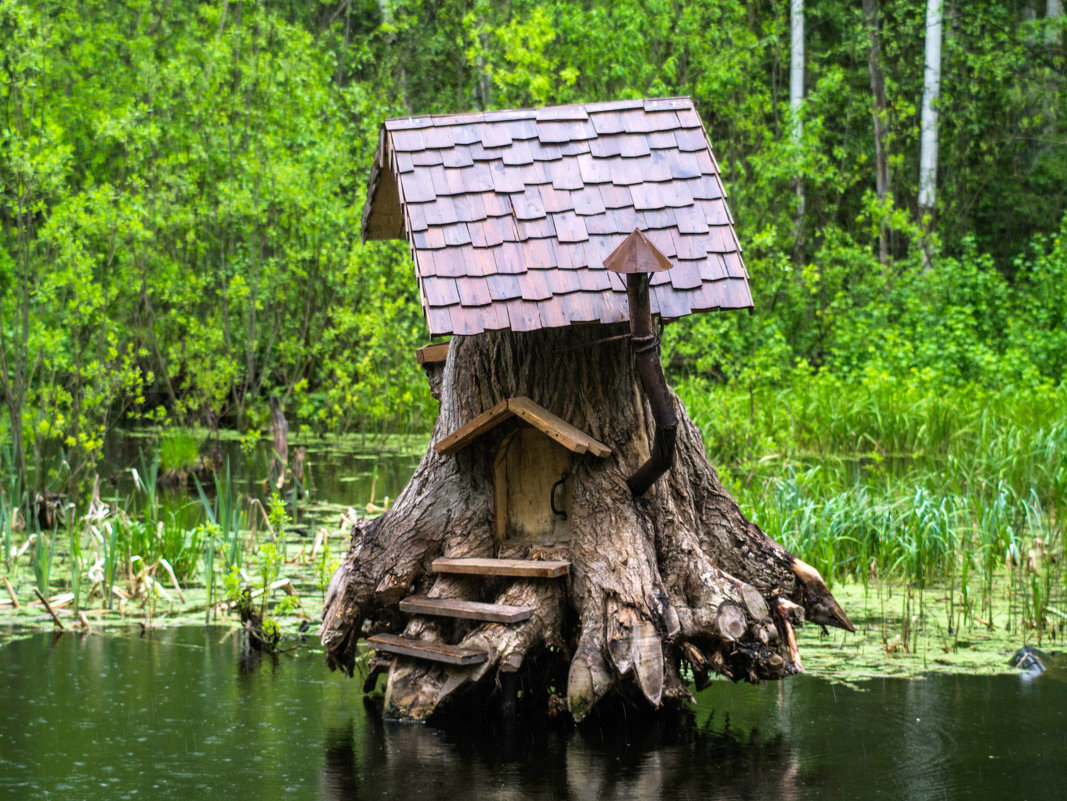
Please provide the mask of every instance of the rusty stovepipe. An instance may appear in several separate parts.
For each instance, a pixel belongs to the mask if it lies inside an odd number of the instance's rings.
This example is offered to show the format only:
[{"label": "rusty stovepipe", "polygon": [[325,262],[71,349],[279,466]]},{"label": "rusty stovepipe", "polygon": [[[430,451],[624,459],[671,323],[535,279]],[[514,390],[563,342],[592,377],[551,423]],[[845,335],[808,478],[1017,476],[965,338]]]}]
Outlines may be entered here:
[{"label": "rusty stovepipe", "polygon": [[634,496],[642,496],[653,483],[672,466],[678,421],[662,368],[659,352],[659,340],[653,329],[649,296],[649,275],[645,273],[632,273],[627,275],[627,286],[631,331],[631,347],[635,355],[636,364],[643,391],[649,402],[655,423],[655,430],[650,458],[627,479],[627,485]]},{"label": "rusty stovepipe", "polygon": [[642,496],[653,483],[669,469],[673,461],[678,421],[659,357],[659,340],[653,328],[650,301],[650,273],[672,268],[673,264],[640,232],[635,230],[605,261],[605,267],[619,273],[626,274],[631,334],[631,343],[643,391],[650,405],[655,423],[655,431],[650,457],[626,481],[633,496]]}]

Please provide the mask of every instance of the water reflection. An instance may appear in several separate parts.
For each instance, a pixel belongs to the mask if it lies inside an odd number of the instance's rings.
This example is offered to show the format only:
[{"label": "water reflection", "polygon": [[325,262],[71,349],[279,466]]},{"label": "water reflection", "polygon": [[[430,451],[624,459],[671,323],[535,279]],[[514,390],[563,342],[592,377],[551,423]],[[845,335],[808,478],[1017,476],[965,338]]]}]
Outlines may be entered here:
[{"label": "water reflection", "polygon": [[508,724],[488,722],[445,733],[420,725],[381,721],[369,714],[361,737],[353,723],[326,732],[320,788],[326,801],[351,801],[366,799],[455,799],[460,791],[464,797],[483,799],[566,799],[570,801],[631,801],[635,799],[712,799],[773,798],[788,801],[799,797],[796,784],[799,773],[797,756],[780,734],[764,740],[758,733],[714,732],[697,727],[692,712],[681,712],[641,721],[605,720],[580,729],[529,722]]},{"label": "water reflection", "polygon": [[[386,496],[394,499],[407,482],[425,450],[426,436],[356,437],[317,440],[294,434],[290,440],[291,448],[306,447],[305,482],[310,494],[312,514],[318,504],[363,507],[373,494],[380,505]],[[131,469],[142,472],[150,466],[158,445],[152,432],[117,432],[106,441],[103,463],[109,467],[104,495],[115,494],[122,505],[136,491]],[[238,439],[229,437],[216,444],[219,464],[228,464],[235,492],[248,497],[263,497],[273,452],[273,444],[268,437],[257,442],[251,451],[245,450]],[[192,482],[174,487],[161,487],[161,497],[182,524],[196,525],[200,502]],[[214,491],[214,483],[208,475],[203,482],[209,495]],[[306,502],[301,508],[308,511]]]},{"label": "water reflection", "polygon": [[249,661],[235,632],[190,628],[115,637],[38,634],[0,639],[0,799],[53,798],[108,801],[131,798],[234,801],[235,792],[261,800],[422,799],[590,799],[878,799],[1067,798],[1067,683],[1050,678],[939,676],[917,681],[873,680],[852,689],[807,676],[761,687],[714,683],[686,714],[642,719],[612,717],[578,729],[525,722],[499,726],[481,719],[447,732],[385,721],[359,690],[360,683],[326,671],[321,654],[303,649]]}]

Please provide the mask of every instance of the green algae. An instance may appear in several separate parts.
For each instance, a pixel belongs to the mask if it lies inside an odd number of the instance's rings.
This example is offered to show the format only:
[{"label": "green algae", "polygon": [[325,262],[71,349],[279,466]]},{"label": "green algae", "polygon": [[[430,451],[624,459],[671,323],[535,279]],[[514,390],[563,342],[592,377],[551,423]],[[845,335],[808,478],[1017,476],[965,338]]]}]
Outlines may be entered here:
[{"label": "green algae", "polygon": [[868,679],[891,677],[912,678],[933,673],[991,675],[1013,672],[1009,658],[1019,647],[1030,644],[1054,648],[1064,640],[1063,625],[1048,623],[1037,629],[1021,615],[1017,589],[1010,575],[1000,574],[994,582],[989,600],[992,616],[962,615],[958,586],[955,594],[945,586],[918,588],[891,582],[838,584],[832,590],[858,630],[854,633],[808,625],[797,630],[799,648],[806,673],[852,684]]},{"label": "green algae", "polygon": [[[1062,624],[1033,628],[1021,617],[1016,590],[1009,575],[1000,575],[991,592],[989,620],[973,613],[966,619],[960,613],[960,601],[945,587],[916,588],[890,582],[837,584],[833,592],[856,626],[856,634],[807,624],[796,631],[802,660],[806,673],[849,684],[885,677],[911,678],[933,673],[994,675],[1012,672],[1010,656],[1026,643],[1054,649],[1064,640]],[[226,603],[215,604],[207,616],[207,591],[201,578],[183,587],[184,602],[168,587],[168,598],[158,591],[148,598],[134,598],[105,609],[100,598],[82,599],[80,608],[94,631],[118,634],[133,629],[203,626],[207,618],[212,624],[239,627],[239,619]],[[305,632],[314,633],[323,598],[324,572],[319,557],[310,558],[310,543],[303,537],[289,537],[284,544],[289,557],[282,563],[280,577],[291,582],[300,606],[278,619],[285,643]],[[23,569],[12,583],[23,605],[16,611],[10,605],[0,607],[0,644],[34,630],[51,629],[54,623],[41,607],[28,604],[33,595],[33,576]],[[76,628],[83,625],[69,606],[59,610],[66,626]],[[249,576],[258,575],[257,555],[252,553],[246,570]],[[272,606],[286,596],[280,588],[269,595]],[[333,535],[334,555],[342,535]],[[57,574],[66,574],[61,559]],[[53,589],[60,593],[64,588],[58,582]]]}]

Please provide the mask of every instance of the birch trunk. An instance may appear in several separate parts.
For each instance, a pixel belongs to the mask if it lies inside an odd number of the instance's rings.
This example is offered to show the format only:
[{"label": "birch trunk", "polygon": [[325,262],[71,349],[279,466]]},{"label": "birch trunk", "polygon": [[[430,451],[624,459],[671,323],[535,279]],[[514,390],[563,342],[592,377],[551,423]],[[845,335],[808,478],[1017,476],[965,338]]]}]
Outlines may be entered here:
[{"label": "birch trunk", "polygon": [[[790,0],[790,25],[791,37],[790,60],[790,92],[791,134],[795,148],[800,153],[803,129],[802,124],[802,113],[804,97],[804,79],[805,63],[804,40],[804,0]],[[803,179],[799,171],[794,180],[794,188],[797,195],[797,210],[794,226],[794,255],[797,262],[804,262],[803,224],[805,212],[805,196]]]},{"label": "birch trunk", "polygon": [[[875,151],[876,196],[883,204],[890,194],[890,179],[886,136],[888,116],[888,111],[882,62],[877,0],[863,0],[863,14],[868,33],[868,61],[870,82],[872,94],[872,117]],[[889,254],[888,231],[884,222],[879,224],[879,261],[883,265],[888,263]]]},{"label": "birch trunk", "polygon": [[1061,20],[1063,16],[1063,4],[1062,0],[1047,0],[1046,7],[1046,18],[1051,21],[1048,26],[1047,42],[1051,45],[1058,45],[1062,43],[1062,27]]},{"label": "birch trunk", "polygon": [[920,214],[933,213],[936,201],[936,187],[938,156],[938,102],[940,89],[942,24],[942,0],[927,0],[925,47],[924,85],[921,114],[920,166],[918,204]]}]

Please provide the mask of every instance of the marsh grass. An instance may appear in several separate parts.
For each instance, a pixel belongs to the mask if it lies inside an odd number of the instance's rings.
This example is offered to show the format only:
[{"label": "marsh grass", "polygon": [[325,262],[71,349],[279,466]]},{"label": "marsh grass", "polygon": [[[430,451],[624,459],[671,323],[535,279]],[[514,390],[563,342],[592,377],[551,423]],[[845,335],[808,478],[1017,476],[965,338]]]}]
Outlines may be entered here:
[{"label": "marsh grass", "polygon": [[13,508],[9,508],[9,503],[6,494],[0,492],[0,547],[5,568],[10,569],[13,551],[13,522],[12,518]]},{"label": "marsh grass", "polygon": [[164,470],[176,474],[186,474],[195,468],[199,461],[199,440],[186,429],[174,429],[163,434],[159,442],[156,461],[157,467],[161,465]]},{"label": "marsh grass", "polygon": [[995,390],[931,385],[916,377],[901,381],[870,374],[850,381],[820,373],[783,387],[743,391],[693,379],[680,381],[679,394],[703,434],[709,454],[729,490],[758,525],[833,581],[899,581],[921,593],[933,583],[950,589],[946,632],[956,632],[964,622],[992,621],[996,587],[1006,585],[1015,625],[1046,629],[1063,604],[1065,551],[1061,522],[1067,497],[1067,388],[1042,386]]},{"label": "marsh grass", "polygon": [[[1066,620],[1063,519],[1067,477],[1067,390],[1044,386],[1002,391],[937,386],[916,375],[899,382],[875,374],[850,381],[813,373],[782,387],[731,388],[691,379],[676,381],[679,393],[703,434],[713,463],[747,515],[836,584],[858,584],[875,598],[888,591],[890,599],[878,603],[879,613],[900,623],[883,640],[911,650],[919,629],[937,629],[940,638],[953,646],[964,628],[1006,626],[1043,636],[1050,623]],[[239,492],[228,461],[207,481],[195,480],[193,495],[160,490],[161,459],[158,452],[140,459],[131,490],[106,504],[91,499],[82,503],[68,536],[40,531],[27,551],[26,519],[15,525],[19,497],[9,475],[0,479],[0,540],[9,576],[22,563],[33,567],[35,583],[76,591],[80,603],[98,592],[110,606],[114,589],[136,587],[138,576],[166,579],[159,571],[172,567],[176,583],[199,587],[206,621],[224,595],[222,578],[277,557],[292,569],[305,549],[299,535],[290,536],[282,498],[255,498]],[[322,592],[338,557],[326,544],[320,553],[312,549],[305,584]],[[935,589],[947,602],[932,616],[929,594]],[[52,558],[59,558],[64,570],[52,570]],[[310,518],[311,541],[315,541],[315,517]],[[260,533],[273,549],[264,554]]]}]

